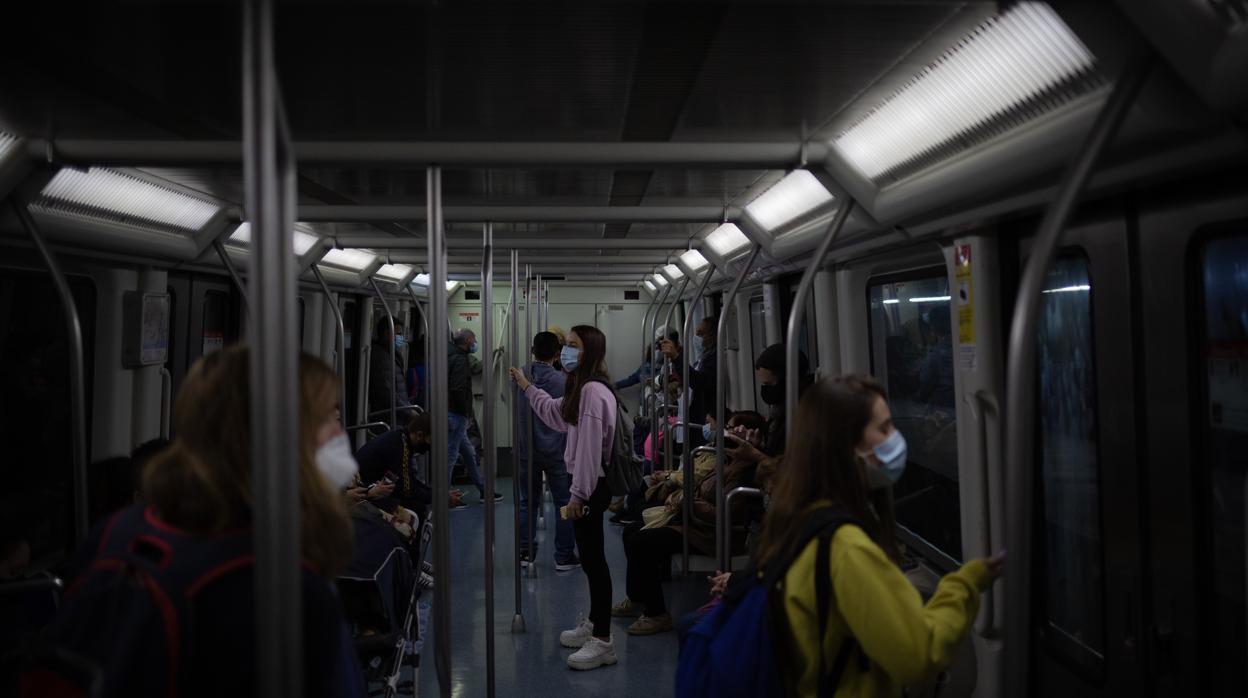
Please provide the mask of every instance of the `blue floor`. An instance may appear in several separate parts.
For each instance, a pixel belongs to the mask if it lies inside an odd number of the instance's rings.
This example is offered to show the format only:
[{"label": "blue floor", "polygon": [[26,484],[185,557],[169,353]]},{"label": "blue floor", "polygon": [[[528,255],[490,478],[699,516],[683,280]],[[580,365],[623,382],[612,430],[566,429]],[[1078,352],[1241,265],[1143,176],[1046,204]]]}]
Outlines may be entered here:
[{"label": "blue floor", "polygon": [[[673,695],[678,648],[675,631],[647,637],[631,637],[624,631],[630,619],[613,620],[613,631],[619,664],[586,672],[571,671],[564,662],[570,652],[559,645],[558,634],[576,623],[578,612],[588,611],[588,590],[583,571],[555,572],[553,554],[553,531],[539,531],[538,578],[521,577],[521,597],[527,633],[510,633],[515,609],[515,587],[513,548],[513,511],[510,479],[499,480],[498,490],[507,496],[496,508],[498,525],[495,558],[495,683],[497,696],[549,696],[606,694],[655,698]],[[470,485],[464,497],[474,505],[467,509],[450,512],[451,549],[452,645],[451,695],[457,696],[484,696],[486,688],[484,558],[484,511]],[[707,601],[709,586],[703,574],[684,578],[676,575],[664,588],[673,617],[695,609]],[[624,598],[625,558],[618,527],[607,523],[606,546],[617,601]],[[438,680],[434,669],[431,630],[418,679],[420,697],[439,696]]]}]

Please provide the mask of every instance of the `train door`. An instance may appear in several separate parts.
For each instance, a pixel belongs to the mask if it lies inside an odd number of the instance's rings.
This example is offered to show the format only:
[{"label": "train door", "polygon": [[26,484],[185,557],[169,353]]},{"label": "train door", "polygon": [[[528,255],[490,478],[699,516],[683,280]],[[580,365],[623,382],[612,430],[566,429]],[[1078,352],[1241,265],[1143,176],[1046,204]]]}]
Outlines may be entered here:
[{"label": "train door", "polygon": [[243,312],[242,307],[243,299],[227,279],[199,274],[169,272],[168,277],[168,291],[171,296],[171,327],[173,332],[166,367],[171,372],[173,396],[175,396],[187,371],[201,356],[211,353],[237,341],[242,337]]},{"label": "train door", "polygon": [[[647,306],[640,304],[604,304],[596,304],[595,314],[596,320],[595,324],[606,336],[608,350],[607,355],[608,372],[613,379],[618,380],[631,374],[641,364],[641,322]],[[640,385],[622,391],[621,398],[626,405],[634,405],[639,401]]]},{"label": "train door", "polygon": [[[1141,346],[1145,347],[1147,386],[1143,408],[1145,461],[1140,471],[1147,473],[1152,582],[1151,619],[1145,636],[1155,695],[1248,695],[1248,668],[1243,655],[1248,642],[1248,588],[1245,575],[1245,474],[1248,470],[1248,202],[1239,183],[1227,179],[1202,191],[1203,202],[1193,203],[1179,192],[1167,199],[1158,197],[1142,205],[1137,232],[1141,283]],[[1222,200],[1212,198],[1220,185]]]},{"label": "train door", "polygon": [[[1036,504],[1031,553],[1033,562],[1033,671],[1042,696],[1135,695],[1142,686],[1144,666],[1138,646],[1144,572],[1142,561],[1141,520],[1135,416],[1136,376],[1132,329],[1131,263],[1125,222],[1119,216],[1109,221],[1071,228],[1044,285],[1036,342]],[[1019,247],[1023,265],[1032,240],[1026,238]]]},{"label": "train door", "polygon": [[[339,293],[338,300],[343,317],[346,388],[346,394],[343,398],[342,403],[348,424],[357,424],[367,421],[360,418],[358,402],[355,398],[359,388],[359,371],[361,351],[361,339],[362,335],[360,305],[358,297]],[[363,342],[366,346],[368,340],[364,338]]]}]

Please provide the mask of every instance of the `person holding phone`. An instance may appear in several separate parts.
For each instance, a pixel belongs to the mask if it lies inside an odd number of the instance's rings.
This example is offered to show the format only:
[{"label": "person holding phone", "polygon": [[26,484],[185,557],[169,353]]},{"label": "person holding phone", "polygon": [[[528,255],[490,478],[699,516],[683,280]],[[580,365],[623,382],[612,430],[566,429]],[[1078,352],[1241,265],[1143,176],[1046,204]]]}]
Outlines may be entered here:
[{"label": "person holding phone", "polygon": [[566,513],[572,522],[583,571],[588,581],[591,599],[589,617],[560,635],[562,646],[577,649],[566,661],[572,669],[587,670],[618,662],[610,628],[612,583],[604,548],[603,517],[611,498],[603,466],[612,451],[617,413],[617,403],[606,369],[606,337],[594,326],[578,325],[569,331],[559,359],[566,375],[564,397],[556,399],[533,385],[519,368],[509,368],[510,377],[524,392],[538,418],[552,429],[567,434],[564,461],[572,479]]}]

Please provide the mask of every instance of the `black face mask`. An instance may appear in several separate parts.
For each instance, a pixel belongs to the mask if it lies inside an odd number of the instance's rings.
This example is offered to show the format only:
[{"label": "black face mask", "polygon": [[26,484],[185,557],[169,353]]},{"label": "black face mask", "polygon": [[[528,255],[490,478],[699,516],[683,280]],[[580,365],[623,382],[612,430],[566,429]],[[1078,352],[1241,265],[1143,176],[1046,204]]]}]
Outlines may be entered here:
[{"label": "black face mask", "polygon": [[763,401],[769,405],[780,405],[784,400],[784,387],[778,384],[773,384],[769,385],[765,384],[760,387],[760,395]]}]

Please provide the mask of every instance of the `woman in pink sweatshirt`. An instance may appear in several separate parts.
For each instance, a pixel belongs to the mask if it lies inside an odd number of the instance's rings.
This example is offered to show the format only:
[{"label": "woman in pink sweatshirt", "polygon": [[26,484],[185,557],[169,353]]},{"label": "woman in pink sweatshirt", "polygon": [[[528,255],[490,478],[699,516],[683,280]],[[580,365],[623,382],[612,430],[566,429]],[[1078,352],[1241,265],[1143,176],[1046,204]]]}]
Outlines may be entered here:
[{"label": "woman in pink sweatshirt", "polygon": [[580,559],[589,584],[591,602],[589,616],[572,629],[560,634],[562,646],[578,649],[566,660],[572,669],[587,670],[618,662],[609,626],[612,585],[604,548],[603,517],[611,498],[603,466],[612,451],[618,407],[605,366],[606,340],[602,332],[593,326],[577,325],[569,331],[560,358],[563,369],[567,374],[564,398],[555,399],[531,384],[518,368],[510,368],[510,376],[524,392],[538,418],[551,428],[567,434],[564,460],[572,478],[570,501],[566,509],[566,518],[572,519]]}]

